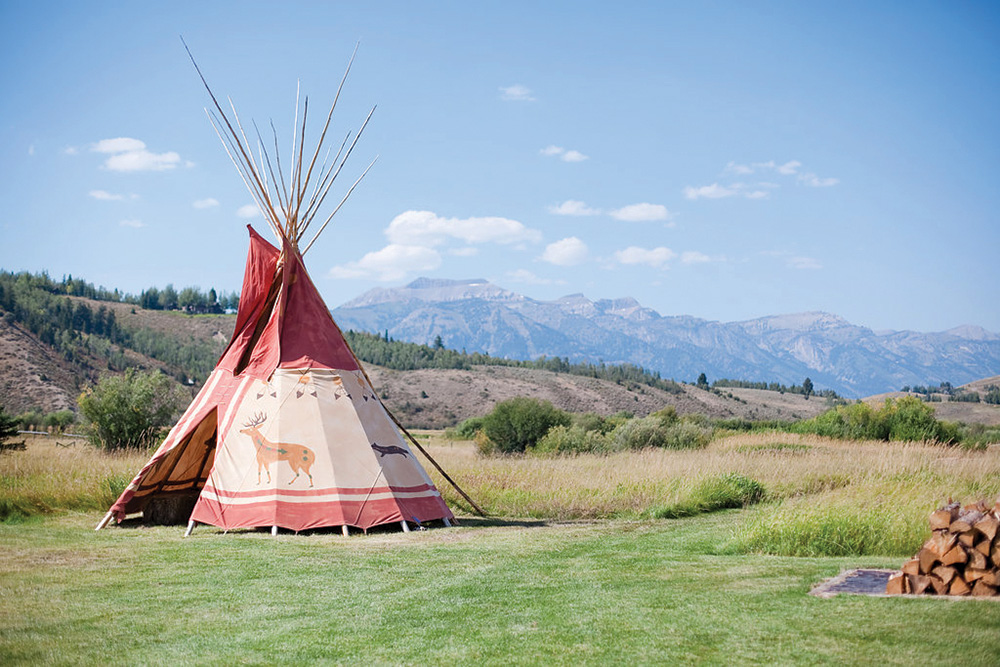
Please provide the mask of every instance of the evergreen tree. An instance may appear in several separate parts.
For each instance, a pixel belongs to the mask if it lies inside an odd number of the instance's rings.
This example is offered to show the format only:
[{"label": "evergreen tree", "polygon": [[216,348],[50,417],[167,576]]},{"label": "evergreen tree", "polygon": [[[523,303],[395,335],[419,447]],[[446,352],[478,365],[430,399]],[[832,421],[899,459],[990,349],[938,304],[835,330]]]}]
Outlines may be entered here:
[{"label": "evergreen tree", "polygon": [[709,387],[706,374],[703,371],[698,377],[696,382],[696,386],[701,389],[707,390]]},{"label": "evergreen tree", "polygon": [[178,295],[172,284],[168,284],[159,294],[159,304],[161,309],[168,310],[175,310],[178,306]]}]

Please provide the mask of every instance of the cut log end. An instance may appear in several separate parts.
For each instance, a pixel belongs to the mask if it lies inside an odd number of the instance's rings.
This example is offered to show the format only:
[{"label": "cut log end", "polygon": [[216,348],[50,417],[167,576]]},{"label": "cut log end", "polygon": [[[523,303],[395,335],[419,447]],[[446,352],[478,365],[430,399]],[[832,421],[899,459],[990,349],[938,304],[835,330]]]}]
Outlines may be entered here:
[{"label": "cut log end", "polygon": [[889,578],[886,588],[886,593],[889,595],[900,595],[909,593],[907,576],[900,572],[892,574]]}]

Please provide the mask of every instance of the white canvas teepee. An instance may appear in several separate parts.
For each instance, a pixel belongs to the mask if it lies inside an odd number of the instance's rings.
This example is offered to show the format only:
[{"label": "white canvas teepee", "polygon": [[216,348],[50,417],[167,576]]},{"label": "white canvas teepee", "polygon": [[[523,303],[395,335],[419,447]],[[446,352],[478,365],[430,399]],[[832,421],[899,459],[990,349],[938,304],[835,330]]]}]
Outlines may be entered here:
[{"label": "white canvas teepee", "polygon": [[[370,117],[344,153],[345,139],[335,159],[314,171],[343,85],[342,81],[310,160],[303,149],[309,103],[307,99],[287,181],[276,154],[274,162],[261,146],[256,159],[234,109],[231,120],[208,89],[216,109],[208,115],[280,244],[274,246],[250,228],[250,245],[233,338],[204,386],[164,442],[109,511],[97,528],[143,510],[159,498],[186,497],[195,500],[188,531],[198,522],[226,529],[267,526],[298,530],[332,526],[367,528],[381,524],[449,520],[454,517],[409,446],[421,448],[384,406],[361,365],[344,338],[305,269],[303,256],[360,180],[355,181],[303,250],[299,246]],[[455,483],[428,457],[450,483]]]}]

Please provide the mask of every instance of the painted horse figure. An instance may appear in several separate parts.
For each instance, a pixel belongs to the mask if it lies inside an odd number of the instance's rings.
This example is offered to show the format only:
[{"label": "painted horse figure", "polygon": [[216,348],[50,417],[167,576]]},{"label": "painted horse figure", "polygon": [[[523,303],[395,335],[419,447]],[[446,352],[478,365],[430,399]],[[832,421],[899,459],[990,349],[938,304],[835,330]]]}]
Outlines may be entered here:
[{"label": "painted horse figure", "polygon": [[312,450],[302,445],[285,443],[274,443],[263,436],[260,430],[267,417],[265,413],[258,413],[246,423],[240,433],[247,435],[251,438],[256,448],[256,458],[258,466],[258,485],[260,484],[261,470],[266,471],[268,484],[271,482],[270,469],[270,464],[279,461],[287,461],[296,476],[288,483],[291,484],[298,478],[302,472],[306,473],[310,481],[309,486],[313,487],[313,480],[310,470],[315,461],[315,455]]}]

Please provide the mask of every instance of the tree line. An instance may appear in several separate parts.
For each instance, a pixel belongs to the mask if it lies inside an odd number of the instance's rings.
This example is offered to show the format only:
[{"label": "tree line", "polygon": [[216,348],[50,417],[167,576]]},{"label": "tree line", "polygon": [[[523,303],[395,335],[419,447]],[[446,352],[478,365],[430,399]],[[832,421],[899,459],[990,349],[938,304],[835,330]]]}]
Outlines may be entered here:
[{"label": "tree line", "polygon": [[180,310],[196,313],[220,313],[237,310],[239,299],[239,292],[217,292],[213,287],[206,292],[195,286],[182,288],[178,293],[172,283],[161,289],[154,286],[142,291],[139,295],[122,292],[117,289],[111,290],[68,275],[57,281],[49,276],[47,272],[35,273],[23,272],[17,273],[0,271],[0,283],[9,284],[13,282],[28,288],[40,290],[51,294],[83,297],[98,301],[125,303],[151,310]]},{"label": "tree line", "polygon": [[991,384],[985,387],[983,393],[973,390],[968,390],[961,387],[955,387],[951,382],[943,381],[938,386],[926,385],[928,386],[918,385],[913,386],[905,385],[901,388],[901,392],[917,394],[925,401],[936,402],[941,400],[940,395],[948,396],[948,402],[964,402],[977,403],[981,402],[994,405],[1000,405],[1000,387]]},{"label": "tree line", "polygon": [[801,394],[807,396],[813,395],[824,398],[830,398],[836,400],[841,398],[834,390],[830,389],[815,390],[812,381],[807,377],[801,385],[787,385],[777,382],[751,381],[728,379],[723,378],[712,382],[712,388],[745,388],[772,391],[782,393]]},{"label": "tree line", "polygon": [[683,390],[674,380],[663,379],[659,374],[631,364],[614,365],[585,363],[573,363],[563,357],[543,357],[533,360],[518,360],[496,357],[476,352],[458,351],[446,348],[439,335],[432,345],[396,341],[386,333],[382,335],[348,330],[343,333],[348,342],[362,361],[395,370],[440,369],[457,369],[468,370],[475,366],[503,366],[544,370],[606,380],[622,384],[634,383],[649,386],[673,393],[679,393]]}]

